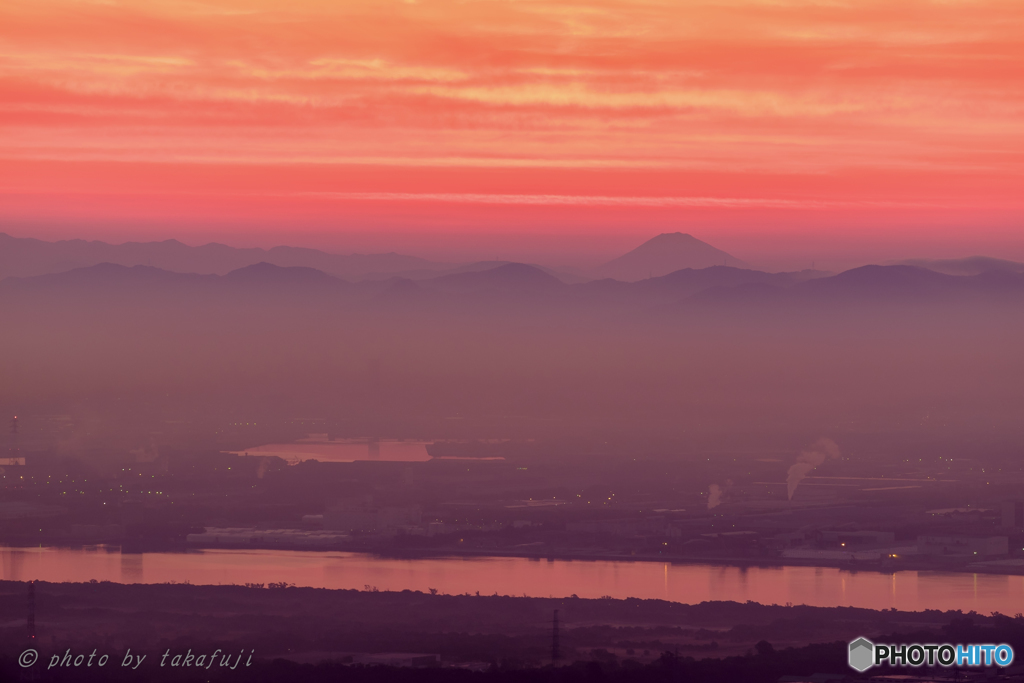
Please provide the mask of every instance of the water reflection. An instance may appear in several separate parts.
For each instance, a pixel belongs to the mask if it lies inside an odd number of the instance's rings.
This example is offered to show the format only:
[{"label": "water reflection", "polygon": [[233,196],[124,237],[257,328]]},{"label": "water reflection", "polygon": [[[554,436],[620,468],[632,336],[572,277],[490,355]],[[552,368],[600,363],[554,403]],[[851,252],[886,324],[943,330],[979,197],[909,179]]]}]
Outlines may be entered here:
[{"label": "water reflection", "polygon": [[428,443],[420,441],[384,440],[377,439],[360,440],[324,440],[314,439],[305,439],[297,443],[289,444],[268,444],[232,452],[237,455],[255,457],[278,456],[291,464],[313,459],[323,462],[351,462],[371,460],[376,461],[407,462],[422,462],[432,459],[427,450]]},{"label": "water reflection", "polygon": [[16,552],[6,552],[6,549],[0,548],[0,557],[2,557],[0,564],[3,573],[0,579],[16,581],[24,580],[22,570],[25,558],[25,554]]},{"label": "water reflection", "polygon": [[689,603],[711,600],[753,601],[766,604],[801,604],[919,611],[926,609],[976,611],[983,614],[1007,610],[1007,606],[1024,600],[1024,579],[1016,576],[905,571],[888,574],[813,567],[739,567],[642,562],[548,560],[543,562],[520,557],[395,559],[355,553],[260,550],[206,550],[183,553],[120,553],[118,548],[95,547],[78,549],[36,548],[0,548],[0,567],[5,580],[88,581],[92,579],[128,583],[189,582],[195,584],[229,584],[285,582],[303,586],[345,589],[414,590],[458,594],[553,596],[654,598]]},{"label": "water reflection", "polygon": [[120,582],[126,584],[141,583],[145,583],[143,572],[143,553],[121,553],[120,560]]}]

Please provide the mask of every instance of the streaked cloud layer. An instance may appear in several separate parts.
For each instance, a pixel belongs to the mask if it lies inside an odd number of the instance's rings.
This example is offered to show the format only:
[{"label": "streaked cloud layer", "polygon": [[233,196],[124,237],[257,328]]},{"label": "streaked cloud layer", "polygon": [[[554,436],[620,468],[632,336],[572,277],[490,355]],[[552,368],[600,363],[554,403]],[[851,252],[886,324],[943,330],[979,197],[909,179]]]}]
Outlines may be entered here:
[{"label": "streaked cloud layer", "polygon": [[[923,217],[945,204],[1018,216],[1024,154],[1024,5],[1015,1],[760,1],[664,2],[512,0],[321,1],[297,0],[124,1],[8,0],[0,8],[0,155],[10,170],[0,175],[4,197],[20,196],[17,212],[7,200],[0,210],[23,218],[24,197],[86,192],[113,197],[130,171],[105,174],[111,163],[222,167],[226,170],[198,191],[208,198],[238,190],[227,168],[288,169],[290,192],[369,194],[402,196],[457,195],[500,194],[536,197],[675,197],[683,209],[694,196],[745,207],[921,207]],[[409,170],[369,186],[340,169],[356,167]],[[22,164],[50,164],[54,180],[36,186]],[[721,180],[711,196],[692,185],[704,173]],[[654,173],[657,181],[621,181],[629,170]],[[245,186],[248,192],[270,192],[279,180]],[[497,170],[488,188],[479,188],[480,174]],[[164,182],[148,192],[184,191]],[[103,201],[89,209],[102,219]]]}]

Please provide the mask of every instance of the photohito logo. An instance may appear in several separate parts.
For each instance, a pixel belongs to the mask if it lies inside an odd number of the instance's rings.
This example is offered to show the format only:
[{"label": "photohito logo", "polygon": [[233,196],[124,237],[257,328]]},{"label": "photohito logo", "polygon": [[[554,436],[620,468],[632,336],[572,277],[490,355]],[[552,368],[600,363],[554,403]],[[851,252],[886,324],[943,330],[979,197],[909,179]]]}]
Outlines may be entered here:
[{"label": "photohito logo", "polygon": [[887,664],[894,666],[933,666],[937,665],[945,667],[957,666],[962,667],[996,666],[1005,667],[1012,665],[1014,654],[1011,646],[1004,644],[985,644],[963,645],[939,644],[905,644],[895,645],[875,644],[865,638],[861,637],[849,643],[848,654],[849,666],[859,672],[863,672],[872,667]]},{"label": "photohito logo", "polygon": [[864,672],[873,665],[874,651],[874,644],[862,637],[850,643],[849,648],[848,661],[850,666],[859,672]]}]

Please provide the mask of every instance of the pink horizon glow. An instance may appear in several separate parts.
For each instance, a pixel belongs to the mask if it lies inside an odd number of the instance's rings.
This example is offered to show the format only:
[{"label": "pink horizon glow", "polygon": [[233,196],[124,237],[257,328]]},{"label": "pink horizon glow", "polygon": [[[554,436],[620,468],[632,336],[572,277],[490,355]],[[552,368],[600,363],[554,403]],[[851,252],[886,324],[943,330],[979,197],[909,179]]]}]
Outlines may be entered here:
[{"label": "pink horizon glow", "polygon": [[661,231],[687,231],[750,262],[793,267],[816,258],[837,265],[870,259],[989,255],[1024,259],[1022,176],[1024,126],[1021,122],[1024,9],[1008,1],[827,4],[806,0],[767,3],[739,0],[681,5],[667,2],[324,2],[92,3],[20,0],[0,7],[0,231],[46,239],[79,238],[309,245],[337,251],[399,250],[437,258],[544,258],[584,263],[616,255]]}]

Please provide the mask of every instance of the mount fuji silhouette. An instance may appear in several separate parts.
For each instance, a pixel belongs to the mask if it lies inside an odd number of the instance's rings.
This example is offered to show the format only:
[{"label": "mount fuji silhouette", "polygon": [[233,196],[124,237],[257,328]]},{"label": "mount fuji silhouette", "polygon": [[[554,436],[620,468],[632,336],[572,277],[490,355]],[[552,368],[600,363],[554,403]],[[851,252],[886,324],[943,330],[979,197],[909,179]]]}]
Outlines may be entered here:
[{"label": "mount fuji silhouette", "polygon": [[595,274],[601,277],[632,282],[665,275],[685,268],[700,269],[723,265],[744,269],[751,269],[749,265],[727,253],[712,246],[686,233],[675,232],[661,234],[649,240],[633,250],[597,268]]}]

